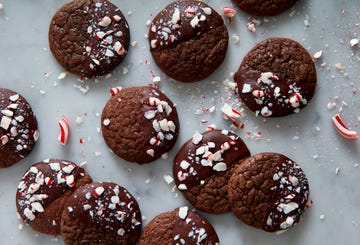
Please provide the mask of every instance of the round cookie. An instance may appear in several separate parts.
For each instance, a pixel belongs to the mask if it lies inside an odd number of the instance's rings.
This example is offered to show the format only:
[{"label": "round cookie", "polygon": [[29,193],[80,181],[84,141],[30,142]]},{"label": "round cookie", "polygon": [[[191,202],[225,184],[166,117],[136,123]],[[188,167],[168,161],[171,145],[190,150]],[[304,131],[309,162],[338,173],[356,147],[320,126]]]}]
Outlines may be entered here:
[{"label": "round cookie", "polygon": [[228,48],[228,32],[221,16],[213,9],[205,3],[195,0],[180,0],[172,3],[165,7],[153,20],[148,34],[150,47],[150,51],[155,61],[161,70],[170,77],[182,82],[193,82],[203,80],[211,74],[220,66],[224,59]]},{"label": "round cookie", "polygon": [[4,88],[0,88],[0,140],[1,138],[0,147],[0,168],[8,167],[16,163],[30,154],[39,137],[37,121],[34,115],[31,107],[24,97],[13,91]]},{"label": "round cookie", "polygon": [[61,228],[61,233],[65,244],[117,244],[128,245],[135,244],[140,235],[142,225],[140,209],[136,200],[126,189],[112,182],[94,182],[83,187],[77,190],[68,198],[62,215]]},{"label": "round cookie", "polygon": [[274,16],[279,14],[285,11],[290,8],[295,4],[297,0],[232,0],[239,8],[248,13],[253,15],[260,16]]},{"label": "round cookie", "polygon": [[188,141],[183,145],[174,159],[173,168],[173,175],[177,186],[187,200],[197,209],[205,212],[217,214],[229,212],[231,208],[228,201],[227,188],[228,181],[234,169],[238,164],[240,160],[251,155],[246,145],[239,136],[225,130],[214,130],[205,132],[203,134],[195,133],[192,139]]},{"label": "round cookie", "polygon": [[284,231],[299,222],[308,200],[309,194],[309,188],[308,181],[303,171],[294,161],[283,155],[275,153],[260,153],[243,160],[235,170],[229,181],[228,188],[229,199],[234,213],[243,222],[256,228],[262,229],[268,232]]},{"label": "round cookie", "polygon": [[17,212],[22,220],[30,225],[36,231],[52,235],[60,235],[60,223],[62,212],[66,199],[78,188],[93,181],[86,171],[72,162],[63,160],[47,159],[47,160],[33,164],[24,175],[19,184],[16,195]]},{"label": "round cookie", "polygon": [[306,106],[313,97],[316,87],[317,79],[315,66],[309,53],[298,42],[285,38],[269,38],[257,44],[244,58],[239,68],[234,77],[238,87],[238,92],[242,101],[253,111],[258,115],[266,117],[280,117],[289,115],[293,113],[297,113]]},{"label": "round cookie", "polygon": [[105,74],[111,71],[118,65],[119,65],[126,55],[129,47],[130,35],[128,25],[126,20],[120,9],[110,2],[106,0],[75,0],[64,5],[56,12],[51,21],[48,34],[49,44],[52,53],[63,68],[82,77],[89,78]]},{"label": "round cookie", "polygon": [[188,207],[182,207],[172,211],[160,214],[150,221],[145,228],[144,228],[139,241],[139,245],[143,245],[162,244],[166,245],[179,244],[202,244],[211,245],[220,244],[216,232],[211,224],[203,217],[198,214],[188,210]]},{"label": "round cookie", "polygon": [[109,100],[103,110],[101,119],[102,133],[105,141],[115,154],[127,161],[134,162],[141,164],[148,163],[162,157],[166,158],[168,153],[175,143],[178,136],[179,128],[179,122],[177,112],[173,103],[157,88],[145,87],[133,87],[124,89]]}]

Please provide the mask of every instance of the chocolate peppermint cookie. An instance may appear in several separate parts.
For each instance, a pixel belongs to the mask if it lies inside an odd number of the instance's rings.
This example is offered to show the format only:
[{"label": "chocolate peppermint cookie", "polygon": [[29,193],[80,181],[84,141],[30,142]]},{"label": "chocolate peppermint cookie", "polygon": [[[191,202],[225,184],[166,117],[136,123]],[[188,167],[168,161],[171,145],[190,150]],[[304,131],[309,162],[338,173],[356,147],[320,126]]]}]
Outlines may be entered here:
[{"label": "chocolate peppermint cookie", "polygon": [[20,217],[24,222],[29,224],[36,231],[52,235],[60,235],[60,222],[64,204],[68,197],[78,188],[84,185],[92,182],[91,177],[86,173],[84,169],[69,161],[63,160],[47,159],[47,160],[33,164],[26,173],[25,173],[18,186],[16,197],[17,210]]},{"label": "chocolate peppermint cookie", "polygon": [[228,190],[229,198],[233,211],[237,217],[245,223],[254,227],[270,232],[274,232],[286,230],[299,222],[307,203],[309,195],[309,187],[307,178],[299,165],[287,157],[283,155],[275,153],[260,153],[243,160],[235,170],[229,181]]},{"label": "chocolate peppermint cookie", "polygon": [[262,16],[272,16],[277,15],[283,12],[291,7],[295,4],[297,0],[233,0],[233,1],[239,8],[248,13],[253,15]]},{"label": "chocolate peppermint cookie", "polygon": [[242,101],[253,111],[258,115],[266,117],[280,117],[289,115],[293,113],[297,113],[307,105],[312,98],[316,89],[317,79],[315,66],[309,53],[298,42],[285,38],[269,38],[257,44],[244,58],[239,68],[234,77],[234,79],[238,86],[238,92]]},{"label": "chocolate peppermint cookie", "polygon": [[219,239],[212,225],[203,217],[189,210],[188,207],[183,207],[161,214],[157,216],[144,228],[139,241],[139,245],[146,245],[159,244],[163,245],[182,244],[194,244],[219,245]]},{"label": "chocolate peppermint cookie", "polygon": [[0,146],[0,168],[9,167],[29,155],[36,143],[39,137],[39,132],[37,122],[30,105],[23,96],[17,93],[8,89],[0,88],[0,137],[1,141]]},{"label": "chocolate peppermint cookie", "polygon": [[62,215],[61,226],[61,234],[66,245],[75,244],[113,244],[130,245],[135,244],[140,235],[142,225],[140,209],[136,200],[126,189],[112,182],[95,182],[84,186],[76,191],[68,198]]},{"label": "chocolate peppermint cookie", "polygon": [[220,66],[224,59],[228,48],[228,33],[222,18],[216,11],[206,4],[200,1],[194,0],[179,0],[168,5],[154,18],[150,27],[149,34],[150,51],[155,61],[161,70],[170,77],[182,82],[193,82],[203,80],[211,74]]},{"label": "chocolate peppermint cookie", "polygon": [[251,155],[246,145],[239,136],[225,130],[214,130],[205,132],[201,134],[195,133],[192,139],[188,141],[183,145],[174,159],[173,170],[174,179],[177,186],[187,200],[196,208],[205,212],[218,214],[232,211],[228,201],[227,186],[228,181],[234,169],[239,163],[240,160]]},{"label": "chocolate peppermint cookie", "polygon": [[179,122],[176,108],[169,98],[164,95],[160,90],[152,87],[133,87],[124,89],[110,99],[107,103],[103,110],[101,119],[102,133],[105,141],[109,147],[116,154],[125,160],[141,164],[148,163],[162,157],[166,157],[168,153],[175,143],[178,136],[179,128]]},{"label": "chocolate peppermint cookie", "polygon": [[65,69],[80,76],[89,78],[102,75],[111,71],[118,65],[119,65],[126,55],[128,50],[130,38],[129,28],[126,19],[118,7],[106,0],[76,0],[62,6],[55,14],[51,21],[48,35],[50,48],[56,59],[60,64]]}]

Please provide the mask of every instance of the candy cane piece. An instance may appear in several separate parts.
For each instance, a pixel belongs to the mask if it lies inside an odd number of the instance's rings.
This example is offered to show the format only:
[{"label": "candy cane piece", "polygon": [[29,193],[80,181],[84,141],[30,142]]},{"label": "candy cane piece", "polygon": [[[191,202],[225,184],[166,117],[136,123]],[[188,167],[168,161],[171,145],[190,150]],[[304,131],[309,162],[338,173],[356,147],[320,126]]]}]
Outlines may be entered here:
[{"label": "candy cane piece", "polygon": [[233,121],[234,121],[241,116],[241,113],[231,107],[229,104],[225,103],[222,108],[221,111],[222,109],[222,111],[225,116]]},{"label": "candy cane piece", "polygon": [[67,144],[70,134],[70,126],[68,121],[63,115],[61,119],[59,122],[60,129],[60,133],[58,139],[59,140],[61,144],[65,146]]},{"label": "candy cane piece", "polygon": [[358,135],[356,131],[353,131],[348,128],[344,123],[341,117],[340,118],[340,114],[336,114],[336,115],[332,117],[332,121],[334,125],[336,130],[337,130],[339,134],[348,139],[354,140],[358,139]]},{"label": "candy cane piece", "polygon": [[236,13],[236,10],[229,7],[223,7],[223,12],[224,16],[228,19],[229,23],[231,23],[232,19]]},{"label": "candy cane piece", "polygon": [[119,93],[122,89],[122,87],[113,87],[115,88],[111,88],[109,92],[111,96],[113,96]]}]

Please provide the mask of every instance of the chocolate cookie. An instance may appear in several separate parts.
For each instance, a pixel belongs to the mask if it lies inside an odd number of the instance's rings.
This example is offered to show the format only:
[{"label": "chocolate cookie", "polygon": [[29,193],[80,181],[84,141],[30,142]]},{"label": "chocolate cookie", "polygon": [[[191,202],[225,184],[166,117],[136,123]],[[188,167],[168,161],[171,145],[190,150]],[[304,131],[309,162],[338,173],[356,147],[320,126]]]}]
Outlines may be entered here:
[{"label": "chocolate cookie", "polygon": [[36,119],[34,115],[31,107],[24,97],[13,91],[4,88],[0,88],[0,137],[1,141],[0,146],[0,168],[9,167],[29,155],[39,137],[39,133]]},{"label": "chocolate cookie", "polygon": [[48,34],[50,49],[57,60],[63,68],[82,77],[87,77],[89,78],[102,75],[111,71],[118,65],[119,65],[126,55],[129,47],[130,35],[128,25],[126,20],[120,9],[107,0],[75,0],[64,5],[56,12],[51,21]]},{"label": "chocolate cookie", "polygon": [[277,15],[283,12],[291,7],[295,4],[297,0],[233,0],[233,1],[239,8],[248,13],[253,15],[262,16],[272,16]]},{"label": "chocolate cookie", "polygon": [[146,245],[159,244],[163,245],[182,244],[200,244],[212,245],[219,244],[219,239],[212,225],[203,217],[189,210],[188,207],[182,207],[172,211],[160,214],[150,221],[148,225],[144,228],[139,241],[139,245]]},{"label": "chocolate cookie", "polygon": [[300,218],[305,209],[309,194],[309,188],[308,181],[303,171],[294,161],[283,155],[275,153],[261,153],[243,160],[235,170],[229,181],[228,188],[229,199],[232,206],[232,209],[236,216],[245,223],[254,227],[270,232],[286,230],[300,221]]},{"label": "chocolate cookie", "polygon": [[293,113],[297,113],[306,106],[313,97],[316,87],[317,79],[315,66],[310,55],[298,42],[285,38],[269,38],[256,45],[244,58],[238,70],[235,75],[234,79],[238,87],[238,92],[242,101],[253,111],[258,115],[266,117],[277,117],[286,116]]},{"label": "chocolate cookie", "polygon": [[251,155],[246,145],[239,136],[225,130],[215,130],[213,131],[208,131],[202,134],[195,133],[192,139],[188,141],[183,145],[174,159],[173,170],[174,179],[178,188],[189,202],[196,208],[205,212],[218,214],[232,211],[228,201],[227,188],[228,181],[234,169],[238,164],[240,160]]},{"label": "chocolate cookie", "polygon": [[16,195],[17,210],[20,217],[24,222],[29,224],[36,231],[52,235],[60,235],[60,222],[64,204],[68,197],[78,188],[84,185],[92,182],[91,177],[86,173],[84,169],[78,166],[72,162],[63,160],[47,159],[47,160],[33,164],[30,168],[24,175],[19,184]]},{"label": "chocolate cookie", "polygon": [[140,235],[142,225],[140,209],[134,197],[124,188],[112,182],[94,182],[83,187],[77,190],[68,198],[62,215],[61,228],[61,233],[64,240],[65,244],[115,244],[128,245],[135,244]]},{"label": "chocolate cookie", "polygon": [[107,103],[103,110],[101,119],[102,121],[102,133],[106,143],[112,149],[114,153],[125,160],[141,164],[148,163],[157,159],[162,156],[165,157],[175,143],[178,136],[179,128],[179,124],[177,112],[173,103],[160,90],[150,87],[131,87],[123,90],[111,98]]},{"label": "chocolate cookie", "polygon": [[220,66],[224,59],[227,51],[228,43],[228,32],[221,16],[213,9],[206,4],[196,0],[179,0],[168,5],[154,18],[150,27],[149,34],[150,51],[155,61],[161,70],[170,77],[182,82],[193,82],[203,80],[211,74]]}]

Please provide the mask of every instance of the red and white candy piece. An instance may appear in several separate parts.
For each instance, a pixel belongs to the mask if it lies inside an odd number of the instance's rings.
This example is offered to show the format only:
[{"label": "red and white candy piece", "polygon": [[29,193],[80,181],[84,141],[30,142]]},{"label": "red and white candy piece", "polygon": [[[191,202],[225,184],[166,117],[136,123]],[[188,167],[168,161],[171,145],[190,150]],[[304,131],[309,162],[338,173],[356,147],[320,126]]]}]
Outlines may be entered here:
[{"label": "red and white candy piece", "polygon": [[261,90],[254,90],[252,93],[254,97],[259,98],[263,97],[265,94],[265,92]]},{"label": "red and white candy piece", "polygon": [[151,105],[153,106],[158,105],[162,102],[158,99],[159,98],[151,97],[147,99],[146,102],[147,105]]},{"label": "red and white candy piece", "polygon": [[233,121],[234,121],[241,116],[241,113],[236,110],[237,109],[232,108],[229,104],[225,103],[222,108],[223,109],[221,109],[223,113],[225,116]]},{"label": "red and white candy piece", "polygon": [[113,21],[117,22],[121,20],[121,17],[118,15],[114,15],[112,18]]},{"label": "red and white candy piece", "polygon": [[118,41],[114,44],[113,48],[117,53],[119,55],[123,55],[126,51],[123,45]]},{"label": "red and white candy piece", "polygon": [[225,17],[226,17],[229,22],[230,23],[231,23],[232,19],[236,13],[236,10],[229,7],[223,7],[223,13]]},{"label": "red and white candy piece", "polygon": [[109,92],[111,96],[113,96],[119,93],[122,89],[122,87],[113,87],[115,88],[111,88]]},{"label": "red and white candy piece", "polygon": [[190,17],[194,17],[196,13],[194,8],[191,6],[190,6],[186,9],[185,13],[186,11],[186,16],[192,18]]},{"label": "red and white candy piece", "polygon": [[97,33],[96,31],[96,38],[99,40],[101,40],[105,37],[106,33],[102,31],[98,31]]},{"label": "red and white candy piece", "polygon": [[7,135],[3,135],[2,137],[1,135],[1,141],[2,145],[6,145],[4,144],[8,143],[9,139]]},{"label": "red and white candy piece", "polygon": [[63,115],[60,121],[59,120],[60,133],[58,139],[59,140],[61,144],[65,146],[67,144],[70,134],[70,126],[68,121]]},{"label": "red and white candy piece", "polygon": [[104,27],[108,26],[111,22],[111,18],[108,16],[104,16],[100,21],[98,24],[99,26]]},{"label": "red and white candy piece", "polygon": [[101,187],[97,187],[93,192],[94,196],[97,198],[103,194],[104,190],[104,188],[100,186]]},{"label": "red and white candy piece", "polygon": [[348,128],[344,123],[341,117],[340,118],[340,114],[337,114],[332,117],[333,126],[334,125],[336,130],[337,130],[339,134],[348,139],[354,140],[358,139],[358,135],[356,131],[353,131]]},{"label": "red and white candy piece", "polygon": [[175,8],[175,10],[172,17],[172,24],[177,24],[180,20],[180,12],[178,8]]}]

